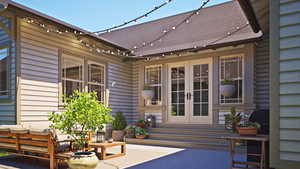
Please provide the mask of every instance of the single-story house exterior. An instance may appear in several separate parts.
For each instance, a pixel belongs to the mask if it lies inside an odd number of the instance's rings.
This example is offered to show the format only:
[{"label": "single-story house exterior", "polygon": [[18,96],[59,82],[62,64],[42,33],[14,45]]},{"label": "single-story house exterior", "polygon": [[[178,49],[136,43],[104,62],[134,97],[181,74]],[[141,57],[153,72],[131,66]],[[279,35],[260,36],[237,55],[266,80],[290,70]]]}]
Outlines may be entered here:
[{"label": "single-story house exterior", "polygon": [[[233,105],[240,112],[250,114],[255,110],[270,109],[271,135],[271,166],[279,169],[299,167],[300,159],[299,134],[300,128],[299,111],[300,107],[299,82],[299,22],[300,0],[276,0],[270,2],[270,8],[267,0],[235,0],[205,8],[176,15],[96,35],[64,22],[9,0],[7,9],[1,11],[0,26],[0,124],[43,124],[48,123],[48,114],[52,111],[62,111],[63,107],[62,95],[69,95],[73,90],[78,89],[84,91],[97,91],[100,100],[112,107],[113,112],[124,111],[128,123],[133,123],[150,115],[154,115],[159,126],[205,126],[205,128],[222,128],[224,124],[224,114],[228,113]],[[225,80],[230,81],[235,89],[230,95],[221,94],[221,85]],[[144,100],[140,93],[146,85],[155,91],[152,100]],[[271,16],[269,22],[269,12]]]}]

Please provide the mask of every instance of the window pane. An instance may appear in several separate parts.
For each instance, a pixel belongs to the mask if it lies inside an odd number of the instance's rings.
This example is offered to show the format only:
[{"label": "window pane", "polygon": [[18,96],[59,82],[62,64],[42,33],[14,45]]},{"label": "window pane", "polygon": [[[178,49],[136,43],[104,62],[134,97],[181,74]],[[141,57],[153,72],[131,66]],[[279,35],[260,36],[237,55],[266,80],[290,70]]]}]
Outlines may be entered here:
[{"label": "window pane", "polygon": [[221,58],[220,61],[220,82],[221,84],[222,80],[227,80],[231,81],[235,89],[234,93],[230,96],[223,96],[221,92],[220,93],[220,103],[242,103],[243,89],[243,70],[242,57],[231,57],[229,58]]},{"label": "window pane", "polygon": [[[147,85],[151,87],[154,92],[154,97],[152,99],[152,105],[161,104],[161,66],[154,66],[150,67],[146,67],[145,70],[145,85]],[[176,90],[177,86],[177,84],[173,84],[172,87],[173,90]]]},{"label": "window pane", "polygon": [[98,100],[103,102],[104,100],[104,87],[100,85],[88,85],[89,91],[89,92],[94,91],[98,92],[97,93]]},{"label": "window pane", "polygon": [[101,84],[104,84],[104,67],[100,65],[93,64],[89,64],[88,68],[88,72],[89,82]]},{"label": "window pane", "polygon": [[83,67],[81,63],[75,62],[68,60],[64,60],[62,74],[63,72],[63,77],[69,79],[78,80],[82,80],[82,67]]},{"label": "window pane", "polygon": [[200,111],[201,112],[200,108],[200,104],[195,104],[196,103],[194,103],[193,107],[194,105],[193,109],[194,113],[193,111],[193,116],[200,116],[201,115]]},{"label": "window pane", "polygon": [[81,82],[77,82],[65,80],[63,80],[63,92],[64,96],[68,97],[72,95],[73,91],[76,90],[82,91],[82,84]]},{"label": "window pane", "polygon": [[0,52],[0,96],[8,95],[8,90],[7,86],[8,80],[7,74],[8,64],[8,59],[9,49],[7,48],[3,49],[1,49]]}]

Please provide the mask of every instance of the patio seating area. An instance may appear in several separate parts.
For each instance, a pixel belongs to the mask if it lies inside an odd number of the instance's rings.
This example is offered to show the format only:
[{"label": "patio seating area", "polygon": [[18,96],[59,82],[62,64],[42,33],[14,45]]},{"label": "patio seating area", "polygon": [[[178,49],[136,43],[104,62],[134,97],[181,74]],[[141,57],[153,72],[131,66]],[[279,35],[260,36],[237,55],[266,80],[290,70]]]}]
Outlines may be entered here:
[{"label": "patio seating area", "polygon": [[[125,168],[132,169],[150,169],[154,168],[175,169],[187,168],[192,169],[215,169],[219,168],[225,169],[230,168],[230,155],[228,151],[215,150],[197,149],[186,149],[165,147],[151,146],[146,146],[130,144],[126,146],[126,156],[119,157],[102,161],[99,162],[97,169],[121,169]],[[6,157],[0,157],[0,168],[9,169],[48,169],[48,163],[46,160],[27,158],[12,156]],[[114,153],[119,151],[119,147],[115,148],[109,149],[109,153]],[[235,157],[239,160],[244,160],[245,156],[239,154]],[[60,164],[59,168],[63,169],[67,168],[67,164]]]}]

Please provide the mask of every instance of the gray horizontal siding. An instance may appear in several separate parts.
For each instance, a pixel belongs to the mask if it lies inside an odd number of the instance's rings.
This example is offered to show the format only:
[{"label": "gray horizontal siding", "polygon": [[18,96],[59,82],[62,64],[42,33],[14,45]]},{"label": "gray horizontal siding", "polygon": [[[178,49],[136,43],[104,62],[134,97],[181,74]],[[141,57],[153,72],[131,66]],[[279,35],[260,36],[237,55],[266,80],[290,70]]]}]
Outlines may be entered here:
[{"label": "gray horizontal siding", "polygon": [[[108,65],[107,72],[108,80],[107,87],[110,91],[109,106],[113,108],[113,112],[120,111],[124,112],[128,121],[131,122],[133,114],[132,93],[132,75],[131,64],[128,62],[123,62],[121,58],[96,55],[90,52],[87,48],[82,46],[74,36],[64,34],[60,35],[56,33],[48,33],[44,30],[34,25],[29,24],[22,20],[21,27],[21,66],[20,99],[21,123],[48,123],[48,114],[52,111],[58,111],[59,101],[59,59],[58,52],[60,48],[82,56],[93,58],[99,58]],[[117,82],[114,87],[111,86],[112,82]]]},{"label": "gray horizontal siding", "polygon": [[[15,68],[16,62],[16,48],[15,41],[12,41],[12,39],[9,35],[4,32],[2,28],[0,28],[0,44],[7,44],[11,42],[12,46],[12,51],[10,61],[11,61],[10,70],[9,82],[10,84],[9,89],[10,95],[9,100],[4,101],[0,99],[0,124],[16,124],[16,119],[15,100],[15,89],[16,89],[15,85],[16,81],[16,66]],[[0,16],[0,22],[4,23],[7,27],[12,27],[11,20],[6,18],[2,16]]]},{"label": "gray horizontal siding", "polygon": [[256,105],[258,109],[269,109],[269,38],[264,38],[264,40],[259,42],[256,48],[255,57],[255,77],[254,75],[255,81],[255,98],[254,100]]},{"label": "gray horizontal siding", "polygon": [[280,121],[279,119],[280,127],[280,159],[284,160],[295,161],[300,162],[300,0],[293,1],[286,1],[280,4],[280,64],[279,62],[280,70],[279,69],[280,80]]}]

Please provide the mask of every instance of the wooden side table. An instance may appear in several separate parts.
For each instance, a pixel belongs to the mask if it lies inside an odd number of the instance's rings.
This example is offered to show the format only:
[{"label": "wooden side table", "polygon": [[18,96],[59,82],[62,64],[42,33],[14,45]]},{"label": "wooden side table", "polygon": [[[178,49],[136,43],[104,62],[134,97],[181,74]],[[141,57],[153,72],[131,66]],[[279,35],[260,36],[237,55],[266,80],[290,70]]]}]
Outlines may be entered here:
[{"label": "wooden side table", "polygon": [[[266,135],[248,136],[243,136],[238,135],[234,136],[226,136],[221,138],[228,140],[230,142],[229,147],[230,152],[231,156],[231,168],[234,169],[244,169],[240,167],[236,167],[236,164],[242,165],[246,165],[246,167],[247,169],[249,165],[257,166],[261,169],[265,169],[266,162],[265,159],[266,147],[265,149],[266,142],[270,141],[269,140],[269,137]],[[238,161],[234,159],[235,153],[235,143],[242,140],[245,141],[257,141],[261,142],[261,153],[259,154],[248,154],[246,155],[253,156],[260,157],[260,158],[259,162],[240,161]]]},{"label": "wooden side table", "polygon": [[[94,148],[96,152],[98,152],[98,148],[102,149],[101,150],[101,152],[100,159],[103,160],[112,158],[126,155],[126,143],[124,142],[115,142],[111,143],[89,143],[89,148]],[[120,146],[121,148],[121,153],[115,154],[107,154],[107,148],[114,147],[116,146]]]}]

